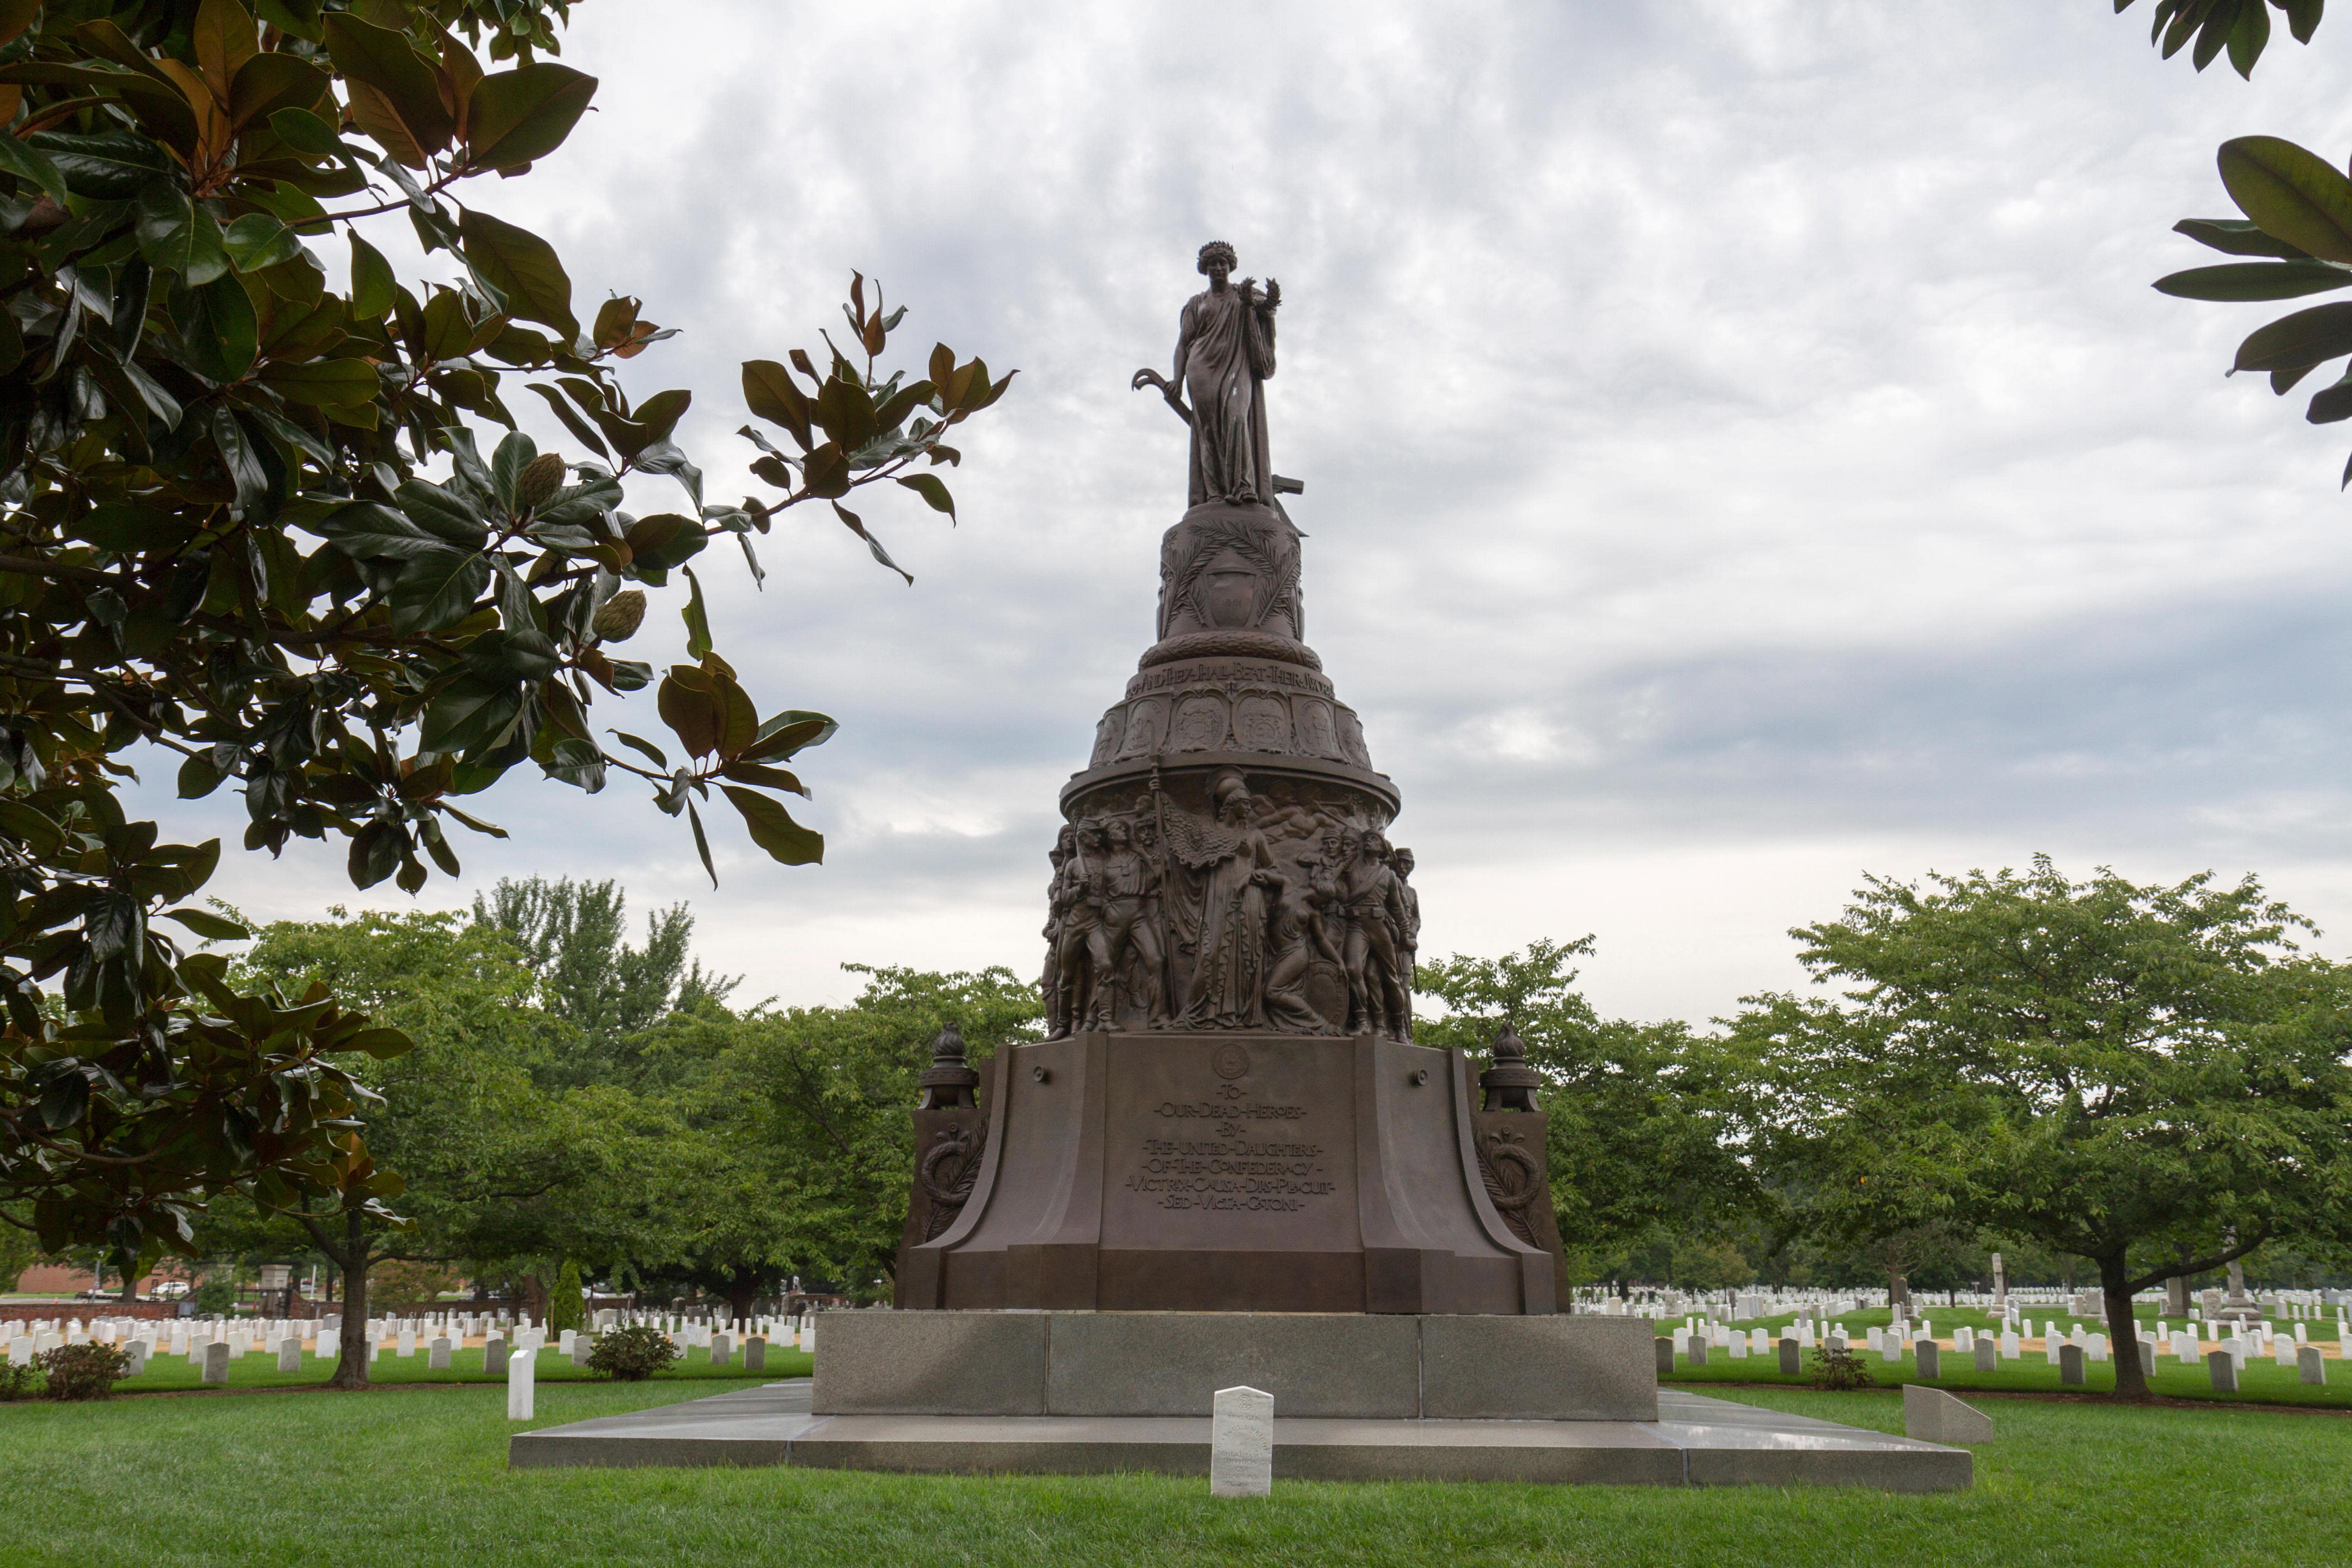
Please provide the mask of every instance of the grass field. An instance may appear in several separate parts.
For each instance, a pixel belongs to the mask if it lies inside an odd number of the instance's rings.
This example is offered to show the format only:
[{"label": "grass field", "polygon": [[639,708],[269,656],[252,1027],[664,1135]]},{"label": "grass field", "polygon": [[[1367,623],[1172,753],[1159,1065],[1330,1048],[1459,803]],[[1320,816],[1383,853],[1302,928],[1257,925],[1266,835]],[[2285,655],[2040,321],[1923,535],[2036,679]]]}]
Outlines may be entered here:
[{"label": "grass field", "polygon": [[[773,1469],[505,1470],[503,1399],[497,1387],[454,1385],[350,1394],[197,1394],[81,1405],[0,1405],[0,1562],[11,1568],[173,1568],[184,1564],[372,1568],[439,1563],[674,1565],[695,1560],[825,1566],[998,1563],[1027,1568],[1156,1568],[1164,1564],[1648,1564],[1730,1568],[1744,1564],[1979,1565],[2316,1564],[2352,1562],[2352,1419],[2294,1411],[2113,1407],[2093,1403],[1990,1399],[1998,1440],[1979,1448],[1975,1489],[1921,1499],[1842,1489],[1680,1490],[1493,1485],[1280,1483],[1270,1500],[1214,1503],[1202,1480],[1142,1477],[1047,1479],[914,1478]],[[556,1382],[541,1389],[539,1426],[641,1408],[712,1391],[709,1384],[667,1378],[635,1385]],[[1890,1431],[1900,1429],[1899,1395],[1741,1389],[1725,1397]]]}]

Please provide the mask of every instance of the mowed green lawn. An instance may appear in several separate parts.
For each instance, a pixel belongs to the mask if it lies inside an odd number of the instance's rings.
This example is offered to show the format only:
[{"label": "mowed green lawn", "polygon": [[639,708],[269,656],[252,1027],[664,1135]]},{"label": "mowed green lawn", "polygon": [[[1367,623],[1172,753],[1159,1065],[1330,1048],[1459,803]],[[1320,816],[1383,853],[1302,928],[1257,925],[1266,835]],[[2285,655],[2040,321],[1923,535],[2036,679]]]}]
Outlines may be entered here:
[{"label": "mowed green lawn", "polygon": [[[1271,1500],[1214,1502],[1202,1481],[1142,1476],[1053,1479],[921,1478],[769,1468],[507,1471],[501,1390],[458,1385],[348,1394],[204,1394],[82,1405],[0,1405],[0,1563],[14,1568],[156,1568],[182,1564],[362,1568],[441,1564],[677,1564],[694,1561],[826,1566],[1010,1563],[1024,1568],[1152,1568],[1163,1564],[1516,1564],[1867,1565],[2314,1564],[2352,1562],[2352,1418],[2288,1410],[2136,1408],[2033,1400],[1986,1400],[2000,1436],[1978,1449],[1978,1486],[1968,1493],[1910,1498],[1848,1489],[1675,1490],[1498,1485],[1279,1483]],[[559,1382],[541,1387],[537,1426],[618,1413],[709,1393],[710,1384],[660,1379],[637,1385]],[[1900,1429],[1900,1395],[1743,1389],[1726,1397],[1890,1431]]]},{"label": "mowed green lawn", "polygon": [[[489,1379],[483,1371],[484,1352],[480,1348],[453,1352],[449,1369],[431,1371],[427,1352],[422,1348],[412,1357],[400,1357],[387,1350],[370,1364],[371,1384],[388,1385],[490,1382],[504,1387],[505,1373]],[[746,1373],[739,1352],[726,1367],[713,1367],[708,1349],[692,1349],[670,1375],[688,1379],[730,1379],[764,1382],[811,1375],[812,1359],[806,1352],[770,1347],[762,1373]],[[327,1384],[333,1375],[335,1362],[305,1355],[299,1373],[278,1373],[274,1351],[262,1351],[230,1360],[227,1388],[280,1388]],[[116,1385],[124,1394],[201,1389],[201,1369],[184,1356],[151,1356],[146,1371]],[[595,1381],[595,1375],[552,1350],[537,1355],[533,1376],[542,1388],[549,1384]]]}]

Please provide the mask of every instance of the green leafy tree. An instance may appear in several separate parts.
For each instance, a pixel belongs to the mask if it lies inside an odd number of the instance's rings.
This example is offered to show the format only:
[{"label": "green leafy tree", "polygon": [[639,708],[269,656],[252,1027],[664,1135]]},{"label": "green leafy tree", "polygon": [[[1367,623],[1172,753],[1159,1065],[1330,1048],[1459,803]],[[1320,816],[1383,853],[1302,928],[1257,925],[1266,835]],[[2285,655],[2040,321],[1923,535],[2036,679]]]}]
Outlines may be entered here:
[{"label": "green leafy tree", "polygon": [[[2173,886],[2136,886],[2106,871],[2075,884],[2039,857],[2029,872],[1930,878],[1927,888],[1874,878],[1839,920],[1800,929],[1801,960],[1838,997],[1759,997],[1737,1022],[1735,1038],[1767,1081],[1759,1101],[1778,1110],[1756,1140],[1759,1157],[1811,1189],[1812,1223],[1836,1232],[1887,1188],[1896,1213],[1928,1215],[1958,1231],[2018,1237],[2094,1265],[2116,1335],[2128,1347],[2134,1294],[2174,1278],[2210,1271],[2277,1239],[2334,1253],[2352,1237],[2352,973],[2299,952],[2288,935],[2308,925],[2249,879],[2224,888],[2203,875]],[[2137,1356],[2116,1357],[2118,1396],[2147,1396]]]},{"label": "green leafy tree", "polygon": [[1549,1117],[1549,1149],[1552,1195],[1564,1246],[1584,1278],[1621,1268],[1628,1257],[1652,1247],[1708,1237],[1754,1212],[1759,1194],[1755,1179],[1735,1152],[1738,1100],[1716,1046],[1678,1024],[1653,1025],[1602,1020],[1576,988],[1572,961],[1591,954],[1591,937],[1567,943],[1536,941],[1524,952],[1491,960],[1456,955],[1419,966],[1415,988],[1446,1005],[1443,1016],[1415,1020],[1416,1039],[1484,1055],[1507,1019],[1526,1044],[1528,1062],[1549,1080],[1538,1098]]},{"label": "green leafy tree", "polygon": [[543,1005],[580,1032],[583,1058],[558,1067],[559,1075],[571,1081],[630,1081],[635,1072],[634,1040],[673,1010],[691,1011],[704,996],[722,1001],[735,989],[736,980],[707,973],[689,955],[694,919],[683,902],[650,914],[643,947],[625,942],[626,896],[614,879],[593,882],[534,877],[520,881],[502,878],[491,893],[474,899],[474,919],[504,933],[540,977]]},{"label": "green leafy tree", "polygon": [[[211,1194],[243,1190],[268,1210],[334,1200],[372,1224],[386,1175],[352,1129],[361,1063],[404,1042],[329,995],[230,991],[217,955],[187,952],[159,917],[210,940],[242,933],[189,901],[212,874],[219,847],[171,845],[125,807],[131,757],[168,756],[185,798],[233,784],[247,805],[246,847],[278,853],[296,837],[345,842],[352,882],[421,888],[432,867],[458,871],[446,825],[499,833],[459,803],[528,761],[546,777],[593,792],[615,771],[643,780],[711,865],[701,805],[724,798],[759,847],[785,865],[816,861],[824,845],[778,798],[807,788],[785,764],[835,731],[822,714],[761,710],[717,648],[692,562],[712,539],[733,537],[756,576],[754,540],[792,507],[823,508],[896,569],[849,499],[902,489],[952,519],[950,435],[1011,384],[940,344],[915,374],[880,364],[906,312],[857,276],[845,303],[846,349],[744,362],[741,387],[765,497],[714,500],[675,436],[689,391],[625,392],[619,370],[669,334],[623,296],[577,316],[570,272],[546,241],[495,215],[492,193],[560,152],[599,83],[555,59],[565,0],[0,0],[0,1197],[26,1201],[44,1247],[105,1242],[127,1261],[191,1246],[190,1213]],[[671,573],[686,579],[685,658],[667,670],[614,656]],[[670,740],[601,744],[593,701],[649,688]],[[577,447],[546,453],[514,427],[515,390],[541,398]],[[404,223],[440,277],[403,281],[368,232]],[[621,503],[633,476],[672,486],[679,509],[635,517]]]},{"label": "green leafy tree", "polygon": [[849,1006],[757,1011],[744,1017],[738,1041],[702,1080],[698,1102],[716,1129],[728,1105],[741,1106],[749,1124],[721,1136],[763,1149],[772,1202],[789,1224],[770,1255],[798,1272],[832,1278],[861,1289],[895,1276],[896,1254],[911,1188],[915,1153],[910,1113],[919,1098],[918,1077],[930,1064],[932,1045],[943,1025],[956,1023],[976,1066],[1007,1045],[1038,1038],[1044,1008],[1034,985],[998,966],[976,973],[940,973],[854,964],[844,967],[866,978],[866,991]]},{"label": "green leafy tree", "polygon": [[[609,1096],[557,1096],[545,1092],[534,1075],[562,1045],[567,1028],[532,1004],[537,978],[498,933],[450,913],[341,915],[328,921],[267,926],[242,965],[247,973],[284,984],[311,983],[364,1003],[415,1040],[415,1048],[366,1068],[374,1100],[364,1114],[370,1157],[383,1161],[382,1197],[399,1199],[400,1216],[322,1197],[307,1204],[223,1203],[206,1223],[207,1238],[236,1252],[263,1248],[292,1235],[328,1257],[341,1275],[344,1319],[353,1324],[369,1315],[369,1269],[385,1260],[446,1263],[548,1251],[542,1211],[644,1160],[625,1114],[614,1114]],[[357,1351],[338,1362],[337,1384],[356,1387],[367,1382],[368,1361]]]}]

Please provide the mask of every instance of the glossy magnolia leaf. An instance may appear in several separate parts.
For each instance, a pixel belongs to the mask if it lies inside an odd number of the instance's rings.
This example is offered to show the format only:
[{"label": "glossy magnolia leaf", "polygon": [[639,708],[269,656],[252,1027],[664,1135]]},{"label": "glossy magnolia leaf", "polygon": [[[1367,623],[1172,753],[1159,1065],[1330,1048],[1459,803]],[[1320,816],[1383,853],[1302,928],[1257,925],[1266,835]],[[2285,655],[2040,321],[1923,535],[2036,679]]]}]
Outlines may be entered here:
[{"label": "glossy magnolia leaf", "polygon": [[481,554],[468,554],[450,548],[417,558],[402,570],[391,595],[391,630],[399,635],[442,630],[464,619],[489,585],[490,567]]},{"label": "glossy magnolia leaf", "polygon": [[825,743],[838,731],[838,724],[826,715],[807,710],[789,710],[774,715],[761,725],[753,745],[741,753],[745,760],[760,762],[789,759],[802,750]]},{"label": "glossy magnolia leaf", "polygon": [[248,939],[253,933],[243,925],[211,912],[191,908],[161,910],[160,918],[173,920],[206,939],[231,941]]},{"label": "glossy magnolia leaf", "polygon": [[420,528],[399,510],[378,503],[355,501],[303,525],[329,540],[336,548],[354,560],[411,560],[447,552],[449,544]]},{"label": "glossy magnolia leaf", "polygon": [[2352,416],[2352,374],[2348,374],[2342,379],[2314,395],[2308,407],[2306,416],[2308,422],[2317,424],[2338,422]]},{"label": "glossy magnolia leaf", "polygon": [[754,415],[779,426],[791,433],[804,451],[811,443],[811,411],[808,400],[794,383],[789,371],[777,362],[752,359],[742,363],[741,380],[747,405]]},{"label": "glossy magnolia leaf", "polygon": [[2263,0],[2253,0],[2250,5],[2242,0],[2227,36],[2227,49],[2233,68],[2244,78],[2250,79],[2253,67],[2268,42],[2270,32],[2268,6]]},{"label": "glossy magnolia leaf", "polygon": [[797,824],[782,803],[755,790],[732,784],[721,784],[721,791],[742,816],[752,840],[774,860],[789,866],[821,863],[824,850],[824,836]]},{"label": "glossy magnolia leaf", "polygon": [[370,402],[383,388],[375,368],[365,360],[352,358],[289,363],[271,363],[265,366],[260,380],[289,402],[328,405],[343,405]]},{"label": "glossy magnolia leaf", "polygon": [[2252,136],[2223,142],[2217,157],[2224,186],[2246,216],[2268,234],[2322,259],[2352,263],[2352,181],[2320,157],[2295,144],[2274,137]]},{"label": "glossy magnolia leaf", "polygon": [[476,84],[469,100],[466,163],[476,168],[510,168],[543,158],[562,144],[588,106],[597,88],[596,79],[553,62],[541,61],[487,76]]},{"label": "glossy magnolia leaf", "polygon": [[706,834],[693,802],[689,799],[687,803],[687,811],[698,856],[716,889],[719,884]]},{"label": "glossy magnolia leaf", "polygon": [[2304,258],[2308,254],[2264,233],[2258,226],[2244,220],[2216,220],[2184,219],[2176,224],[2173,230],[2209,247],[2233,255],[2273,257],[2283,258]]},{"label": "glossy magnolia leaf", "polygon": [[667,770],[670,765],[665,752],[652,742],[628,732],[614,730],[610,732],[625,744],[647,757],[657,767]]},{"label": "glossy magnolia leaf", "polygon": [[858,515],[835,501],[832,508],[845,525],[866,542],[869,552],[879,563],[901,575],[908,585],[912,585],[913,578],[890,557],[878,540],[866,528]]},{"label": "glossy magnolia leaf", "polygon": [[350,311],[354,320],[368,321],[381,320],[394,308],[398,286],[389,263],[383,254],[354,232],[350,235],[352,290],[350,298]]},{"label": "glossy magnolia leaf", "polygon": [[2152,286],[2160,292],[2178,297],[2211,301],[2260,301],[2282,300],[2352,287],[2352,268],[2315,259],[2295,261],[2242,263],[2190,269],[2160,279]]},{"label": "glossy magnolia leaf", "polygon": [[[430,154],[447,147],[456,128],[448,108],[443,103],[432,65],[398,32],[372,25],[341,11],[324,19],[322,40],[338,70],[353,82],[373,89],[395,113],[416,149]],[[354,93],[352,107],[363,131],[385,140],[360,111],[360,94]],[[399,151],[387,142],[387,151]]]},{"label": "glossy magnolia leaf", "polygon": [[812,798],[811,792],[797,775],[789,771],[756,763],[739,760],[728,763],[721,771],[721,777],[741,784],[796,793],[805,798]]},{"label": "glossy magnolia leaf", "polygon": [[657,710],[690,757],[707,756],[717,752],[723,721],[721,710],[701,670],[690,666],[674,666],[657,689]]},{"label": "glossy magnolia leaf", "polygon": [[269,118],[283,110],[308,112],[319,104],[331,85],[328,74],[300,57],[279,50],[255,54],[237,68],[228,97],[229,118],[232,125],[240,129],[255,120]]},{"label": "glossy magnolia leaf", "polygon": [[215,383],[238,380],[252,367],[258,345],[258,321],[250,298],[236,279],[227,276],[202,288],[174,288],[167,306],[190,368]]},{"label": "glossy magnolia leaf", "polygon": [[[954,520],[955,512],[953,500],[945,484],[933,474],[915,474],[898,478],[898,483],[919,493],[934,510],[945,513]],[[2345,282],[2352,285],[2352,276],[2347,276]]]},{"label": "glossy magnolia leaf", "polygon": [[12,136],[0,140],[0,170],[34,184],[48,195],[53,201],[63,203],[68,194],[67,181],[57,162],[47,153],[19,138]]},{"label": "glossy magnolia leaf", "polygon": [[681,613],[688,633],[687,646],[689,656],[698,660],[708,656],[712,651],[712,641],[704,601],[698,580],[689,568],[682,568],[690,588],[689,597]]},{"label": "glossy magnolia leaf", "polygon": [[234,221],[222,234],[222,243],[230,263],[240,272],[261,271],[291,259],[303,252],[299,238],[278,217],[266,214],[249,214]]},{"label": "glossy magnolia leaf", "polygon": [[570,340],[579,337],[581,329],[572,309],[572,283],[553,247],[536,235],[470,207],[460,215],[459,228],[466,258],[484,282],[499,291],[510,314],[553,327]]},{"label": "glossy magnolia leaf", "polygon": [[2352,352],[2352,301],[2314,307],[2271,322],[2247,337],[2239,347],[2234,370],[2276,371],[2302,369]]}]

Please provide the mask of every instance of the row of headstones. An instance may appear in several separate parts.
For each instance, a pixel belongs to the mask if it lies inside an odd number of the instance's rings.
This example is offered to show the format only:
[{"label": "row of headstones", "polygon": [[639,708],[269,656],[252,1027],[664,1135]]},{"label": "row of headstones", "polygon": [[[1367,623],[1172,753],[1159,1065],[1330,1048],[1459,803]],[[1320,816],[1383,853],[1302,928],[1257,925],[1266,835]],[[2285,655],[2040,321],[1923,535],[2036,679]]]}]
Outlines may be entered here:
[{"label": "row of headstones", "polygon": [[[1710,1347],[1725,1349],[1732,1360],[1777,1353],[1780,1373],[1801,1374],[1804,1352],[1813,1347],[1810,1331],[1768,1340],[1766,1331],[1730,1331],[1724,1340],[1704,1328],[1685,1327],[1654,1340],[1657,1371],[1670,1375],[1679,1356],[1692,1368],[1708,1364]],[[2182,1331],[2172,1337],[2171,1352],[2183,1363],[2203,1360],[2215,1390],[2237,1392],[2239,1375],[2250,1353],[2261,1347],[2258,1336],[2245,1335],[2200,1352],[2196,1336]],[[2059,1366],[2061,1385],[2084,1385],[2086,1365],[2108,1361],[2108,1336],[2075,1326],[2071,1337],[2058,1337],[2053,1322],[2040,1345],[2046,1363]],[[1942,1343],[1926,1335],[1907,1341],[1893,1331],[1870,1328],[1868,1348],[1889,1364],[1912,1355],[1920,1378],[1932,1381],[1941,1377]],[[1974,1371],[1997,1372],[2000,1360],[2021,1360],[2027,1347],[2014,1329],[1997,1336],[1961,1327],[1954,1335],[1953,1353],[1970,1356]],[[2326,1362],[2319,1345],[2274,1335],[2274,1365],[2297,1368],[2303,1384],[2326,1385]],[[2143,1373],[2152,1373],[2159,1346],[2158,1335],[2143,1333],[2138,1336]],[[1843,1328],[1836,1328],[1822,1341],[1832,1351],[1850,1348]]]},{"label": "row of headstones", "polygon": [[[1865,1303],[1852,1298],[1825,1297],[1800,1291],[1743,1290],[1728,1294],[1720,1303],[1694,1302],[1669,1289],[1647,1304],[1596,1296],[1587,1305],[1586,1292],[1579,1292],[1579,1305],[1602,1315],[1648,1316],[1662,1320],[1697,1311],[1716,1321],[1746,1321],[1788,1315],[1833,1317],[1863,1310]],[[1998,1295],[1977,1292],[1958,1292],[1956,1305],[2014,1315],[2022,1309],[2041,1305],[2067,1307],[2074,1317],[2105,1318],[2104,1298],[2099,1292],[2045,1288],[2013,1288]],[[2352,1290],[2263,1291],[2252,1298],[2266,1315],[2297,1321],[2344,1320],[2352,1310]],[[2198,1304],[2208,1318],[2225,1310],[2226,1299],[2222,1290],[2200,1291]],[[2164,1299],[2160,1292],[2144,1292],[2136,1299],[2154,1302]]]}]

